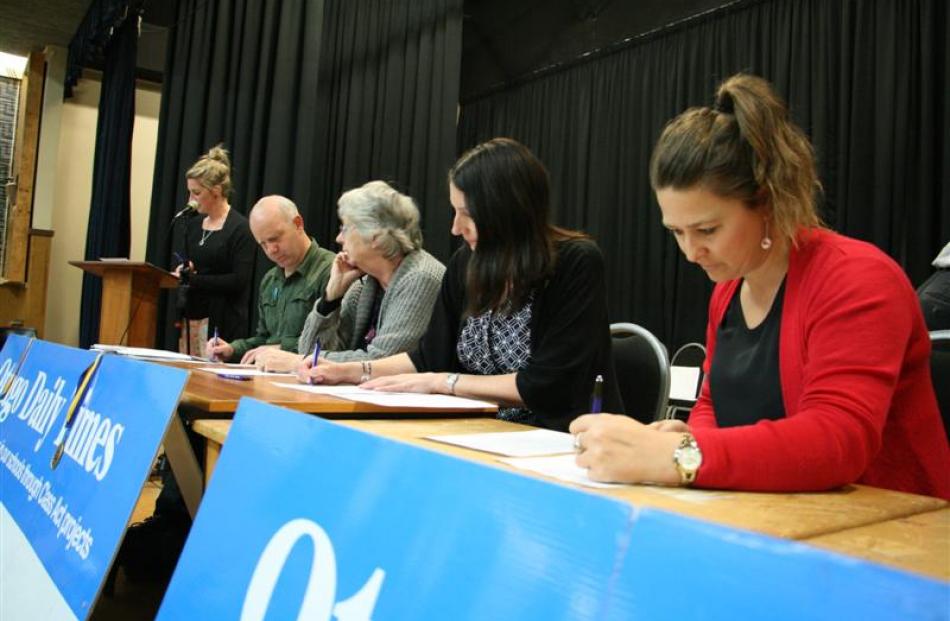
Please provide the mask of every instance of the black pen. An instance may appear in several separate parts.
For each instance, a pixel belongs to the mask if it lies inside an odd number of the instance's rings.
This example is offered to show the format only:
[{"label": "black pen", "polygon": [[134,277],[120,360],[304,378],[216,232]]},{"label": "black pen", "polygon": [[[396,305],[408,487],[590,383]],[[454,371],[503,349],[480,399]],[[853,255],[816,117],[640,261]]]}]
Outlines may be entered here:
[{"label": "black pen", "polygon": [[591,400],[590,413],[601,413],[603,401],[603,386],[604,380],[602,375],[598,374],[595,379]]},{"label": "black pen", "polygon": [[221,373],[217,373],[218,377],[225,379],[243,381],[250,381],[251,377],[247,375]]}]

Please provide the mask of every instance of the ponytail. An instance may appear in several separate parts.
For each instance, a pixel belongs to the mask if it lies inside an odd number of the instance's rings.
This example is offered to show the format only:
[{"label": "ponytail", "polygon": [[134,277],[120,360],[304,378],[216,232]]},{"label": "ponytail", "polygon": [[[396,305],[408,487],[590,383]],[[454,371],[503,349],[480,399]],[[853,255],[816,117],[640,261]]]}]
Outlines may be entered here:
[{"label": "ponytail", "polygon": [[802,131],[789,119],[787,107],[768,82],[755,76],[740,74],[727,78],[718,88],[713,108],[693,108],[681,114],[666,126],[654,150],[650,167],[651,184],[654,190],[666,188],[687,189],[700,184],[719,195],[744,200],[752,209],[764,204],[769,205],[774,226],[785,237],[795,244],[799,229],[823,227],[816,208],[816,196],[820,189],[812,146]]}]

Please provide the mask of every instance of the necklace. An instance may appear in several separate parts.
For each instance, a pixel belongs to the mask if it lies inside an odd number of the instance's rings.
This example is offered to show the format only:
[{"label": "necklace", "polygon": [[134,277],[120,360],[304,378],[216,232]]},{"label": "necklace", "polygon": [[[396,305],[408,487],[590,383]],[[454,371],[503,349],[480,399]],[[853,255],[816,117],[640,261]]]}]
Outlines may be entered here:
[{"label": "necklace", "polygon": [[199,246],[204,246],[206,241],[210,235],[217,231],[214,230],[202,229],[202,234],[201,238],[199,242]]}]

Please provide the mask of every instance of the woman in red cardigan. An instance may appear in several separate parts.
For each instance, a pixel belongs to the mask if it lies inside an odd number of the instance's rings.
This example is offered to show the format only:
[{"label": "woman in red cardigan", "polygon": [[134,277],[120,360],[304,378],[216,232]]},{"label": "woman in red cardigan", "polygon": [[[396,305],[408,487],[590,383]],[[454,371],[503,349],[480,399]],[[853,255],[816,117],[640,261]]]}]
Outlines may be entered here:
[{"label": "woman in red cardigan", "polygon": [[716,284],[710,304],[707,337],[706,381],[687,424],[673,420],[645,426],[625,416],[585,415],[570,424],[578,450],[577,463],[597,480],[767,491],[813,491],[854,483],[950,498],[950,452],[931,383],[929,338],[915,293],[900,267],[874,246],[825,230],[815,210],[815,195],[819,189],[812,148],[802,131],[789,120],[786,106],[766,81],[750,75],[735,75],[719,87],[714,108],[689,109],[668,124],[654,149],[650,174],[666,227],[672,232],[688,261],[699,264]]}]

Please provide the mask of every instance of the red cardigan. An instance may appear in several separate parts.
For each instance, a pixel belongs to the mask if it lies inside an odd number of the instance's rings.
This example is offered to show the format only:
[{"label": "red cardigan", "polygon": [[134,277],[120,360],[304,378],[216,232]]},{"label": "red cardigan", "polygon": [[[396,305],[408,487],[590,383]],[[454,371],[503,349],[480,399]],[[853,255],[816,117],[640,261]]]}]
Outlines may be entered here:
[{"label": "red cardigan", "polygon": [[[929,338],[914,291],[901,268],[875,246],[823,230],[804,232],[800,246],[790,254],[780,332],[780,379],[786,418],[738,427],[718,429],[708,379],[690,416],[689,424],[704,456],[695,484],[701,487],[769,491],[819,491],[853,482],[950,499],[950,451],[931,383]],[[717,329],[741,280],[717,284],[710,302],[707,341],[706,378],[715,352]]]}]

